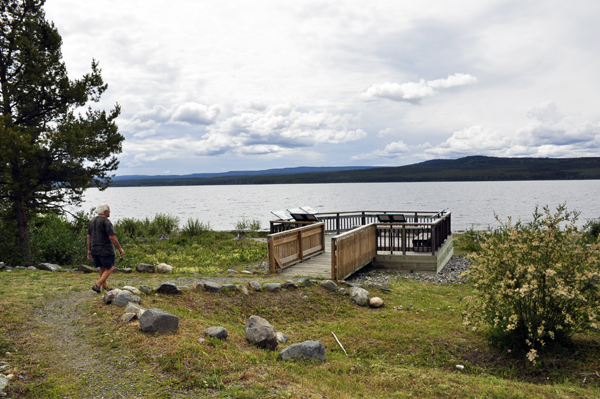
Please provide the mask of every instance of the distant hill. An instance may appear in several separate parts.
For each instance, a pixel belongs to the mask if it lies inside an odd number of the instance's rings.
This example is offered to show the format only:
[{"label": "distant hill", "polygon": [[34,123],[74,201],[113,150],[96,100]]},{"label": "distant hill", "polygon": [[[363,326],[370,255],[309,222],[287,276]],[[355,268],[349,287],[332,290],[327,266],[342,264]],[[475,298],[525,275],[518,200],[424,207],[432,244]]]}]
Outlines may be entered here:
[{"label": "distant hill", "polygon": [[213,176],[199,177],[195,175],[185,176],[149,177],[126,179],[122,176],[111,183],[111,187],[140,186],[200,185],[263,184],[337,183],[380,182],[468,181],[562,180],[575,180],[600,179],[600,157],[572,158],[503,158],[480,156],[470,156],[454,160],[433,160],[411,165],[396,167],[362,167],[355,169],[322,170],[327,168],[304,168],[274,169],[269,171],[241,172],[230,172]]}]

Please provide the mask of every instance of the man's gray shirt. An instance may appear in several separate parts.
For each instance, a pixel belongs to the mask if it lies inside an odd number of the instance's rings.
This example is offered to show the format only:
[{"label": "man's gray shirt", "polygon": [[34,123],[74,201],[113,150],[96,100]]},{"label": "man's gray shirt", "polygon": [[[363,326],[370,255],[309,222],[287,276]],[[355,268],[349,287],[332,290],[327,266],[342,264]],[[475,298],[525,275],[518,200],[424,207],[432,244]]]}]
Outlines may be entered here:
[{"label": "man's gray shirt", "polygon": [[89,222],[88,233],[90,236],[90,251],[93,256],[111,256],[115,254],[114,247],[108,237],[112,235],[116,235],[113,225],[107,217],[97,216]]}]

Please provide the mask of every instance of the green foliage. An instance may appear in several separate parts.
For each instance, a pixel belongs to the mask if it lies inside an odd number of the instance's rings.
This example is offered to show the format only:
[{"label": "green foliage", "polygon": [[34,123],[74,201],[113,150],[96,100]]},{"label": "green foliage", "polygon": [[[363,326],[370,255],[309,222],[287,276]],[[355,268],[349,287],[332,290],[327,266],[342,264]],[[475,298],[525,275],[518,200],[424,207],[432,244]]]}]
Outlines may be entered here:
[{"label": "green foliage", "polygon": [[491,341],[498,346],[518,352],[527,353],[527,358],[533,362],[543,352],[556,344],[569,344],[573,334],[589,328],[597,329],[600,325],[599,320],[600,293],[598,285],[600,281],[600,248],[597,242],[587,246],[582,234],[575,225],[578,214],[566,211],[566,205],[560,205],[554,214],[546,207],[543,214],[536,208],[531,222],[512,224],[511,219],[504,223],[497,219],[502,225],[494,234],[484,236],[479,254],[471,255],[472,264],[466,273],[474,288],[472,295],[466,298],[467,309],[464,315],[464,324],[475,330],[486,325]]},{"label": "green foliage", "polygon": [[147,218],[143,220],[128,218],[121,219],[114,224],[115,230],[121,243],[137,242],[141,239],[152,241],[158,240],[161,235],[169,236],[178,231],[179,218],[171,215],[158,213],[153,219]]},{"label": "green foliage", "polygon": [[600,219],[596,219],[596,220],[589,221],[584,227],[585,232],[584,235],[588,242],[592,242],[596,240],[597,240],[600,235]]},{"label": "green foliage", "polygon": [[202,234],[210,230],[210,224],[208,223],[205,224],[197,219],[193,219],[189,218],[181,230],[181,233],[185,236],[191,238]]},{"label": "green foliage", "polygon": [[244,219],[237,221],[234,225],[235,231],[240,232],[252,231],[253,232],[260,230],[260,221],[256,219],[250,220],[246,218],[242,218]]},{"label": "green foliage", "polygon": [[471,228],[460,235],[457,241],[457,249],[470,253],[473,252],[478,253],[481,249],[481,242],[485,233],[485,232],[474,230],[472,226]]}]

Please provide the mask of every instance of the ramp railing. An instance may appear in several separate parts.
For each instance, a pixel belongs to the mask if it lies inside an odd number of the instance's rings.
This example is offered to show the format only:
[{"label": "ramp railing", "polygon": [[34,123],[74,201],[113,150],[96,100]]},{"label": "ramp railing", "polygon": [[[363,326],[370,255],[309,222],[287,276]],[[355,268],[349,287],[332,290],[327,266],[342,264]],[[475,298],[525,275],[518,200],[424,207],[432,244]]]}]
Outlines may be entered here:
[{"label": "ramp railing", "polygon": [[269,235],[267,239],[269,254],[269,267],[270,273],[275,273],[296,263],[304,261],[305,258],[319,253],[325,251],[325,223],[314,223],[305,226],[274,234]]},{"label": "ramp railing", "polygon": [[376,242],[377,224],[369,224],[339,235],[332,238],[331,249],[332,255],[331,278],[334,280],[343,280],[351,274],[368,264],[375,258],[377,249]]}]

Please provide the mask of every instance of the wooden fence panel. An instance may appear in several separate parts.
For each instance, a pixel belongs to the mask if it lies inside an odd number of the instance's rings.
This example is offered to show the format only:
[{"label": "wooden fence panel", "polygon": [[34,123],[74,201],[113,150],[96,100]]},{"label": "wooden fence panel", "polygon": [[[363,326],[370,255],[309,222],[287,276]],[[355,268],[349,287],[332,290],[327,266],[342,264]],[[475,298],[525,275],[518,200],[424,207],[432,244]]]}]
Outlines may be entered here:
[{"label": "wooden fence panel", "polygon": [[341,280],[372,261],[376,255],[376,224],[371,224],[332,238],[332,279]]},{"label": "wooden fence panel", "polygon": [[303,261],[305,257],[325,250],[325,223],[315,223],[306,226],[274,234],[269,235],[267,239],[269,251],[269,267],[270,273],[274,273],[294,263]]}]

